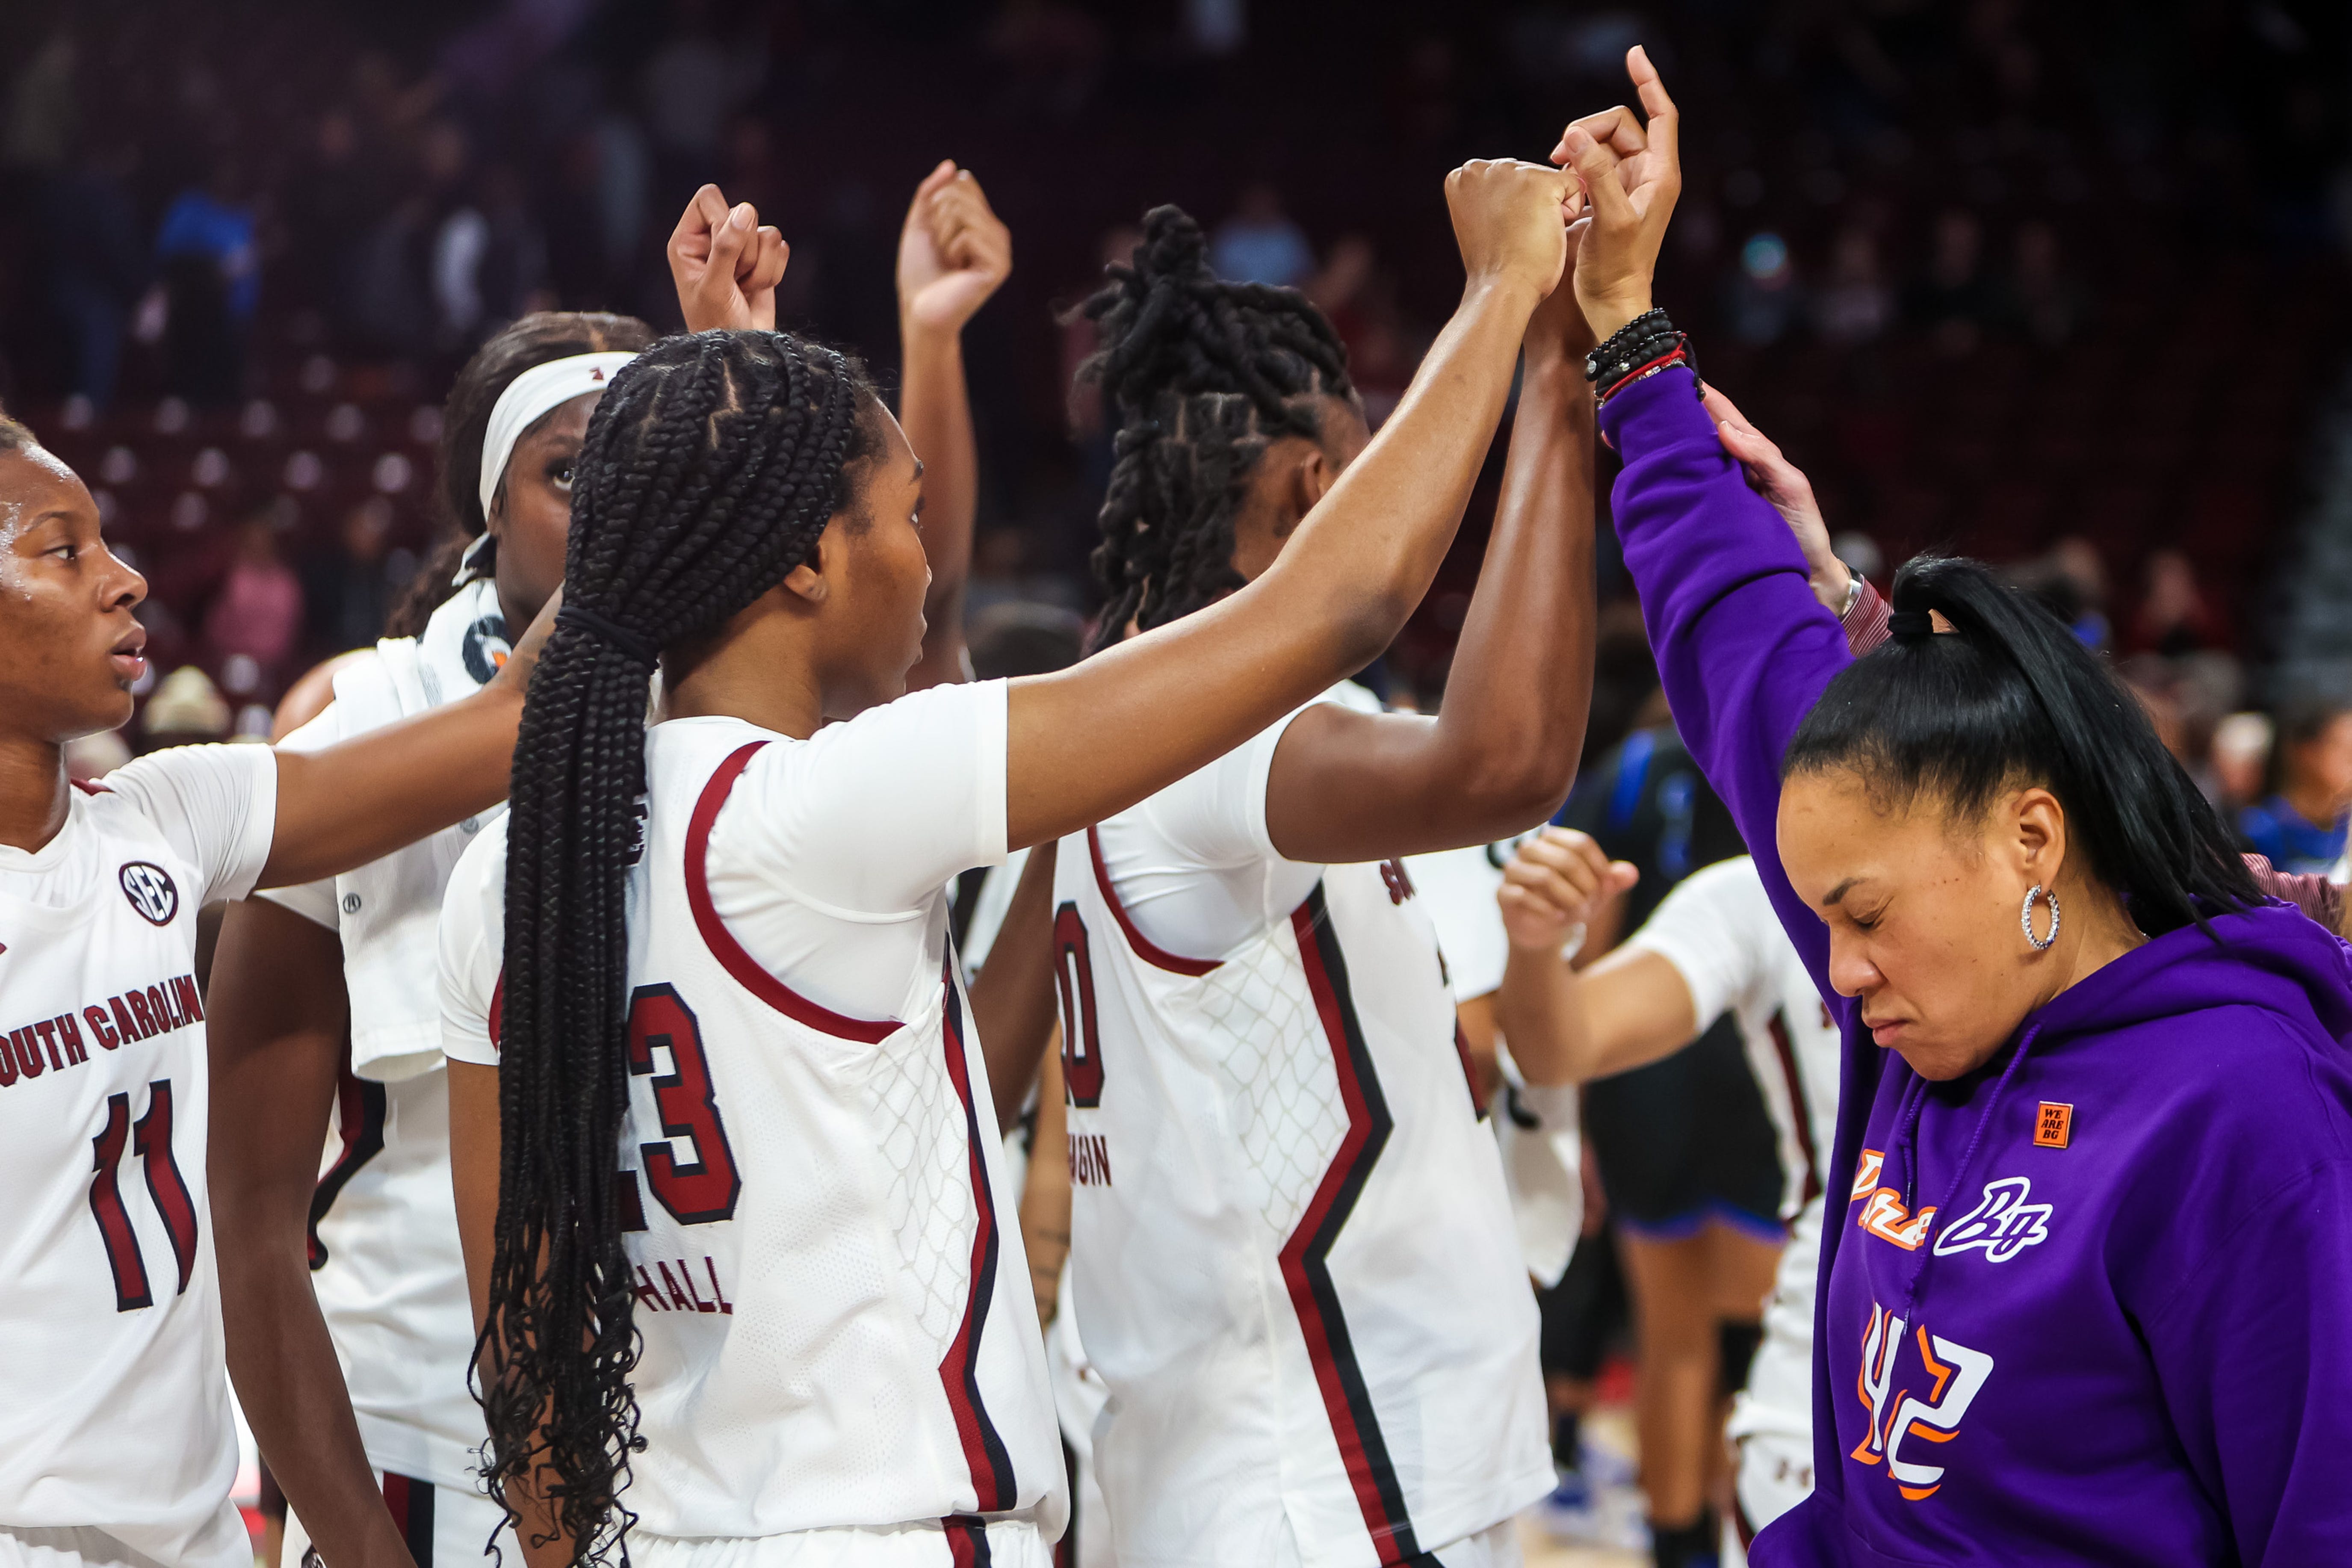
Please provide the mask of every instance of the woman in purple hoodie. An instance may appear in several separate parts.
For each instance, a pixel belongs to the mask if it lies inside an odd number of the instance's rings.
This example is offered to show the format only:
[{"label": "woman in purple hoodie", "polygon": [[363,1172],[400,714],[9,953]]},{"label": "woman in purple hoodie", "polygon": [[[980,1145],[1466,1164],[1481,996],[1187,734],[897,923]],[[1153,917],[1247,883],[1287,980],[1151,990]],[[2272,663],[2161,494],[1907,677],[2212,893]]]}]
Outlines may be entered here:
[{"label": "woman in purple hoodie", "polygon": [[1747,487],[1698,400],[1686,342],[1650,310],[1651,270],[1678,184],[1673,106],[1638,50],[1631,62],[1649,124],[1619,109],[1571,126],[1557,156],[1575,163],[1594,213],[1576,285],[1596,334],[1601,431],[1625,459],[1613,510],[1671,702],[1687,745],[1739,821],[1780,915],[1846,1036],[1834,1162],[1851,1196],[1824,1230],[1815,1336],[1815,1493],[1756,1541],[1757,1563],[2352,1563],[2352,952],[2295,910],[2260,897],[2219,822],[2102,663],[1973,563],[1916,561],[1895,579],[1894,640],[1855,661],[1781,520]]}]

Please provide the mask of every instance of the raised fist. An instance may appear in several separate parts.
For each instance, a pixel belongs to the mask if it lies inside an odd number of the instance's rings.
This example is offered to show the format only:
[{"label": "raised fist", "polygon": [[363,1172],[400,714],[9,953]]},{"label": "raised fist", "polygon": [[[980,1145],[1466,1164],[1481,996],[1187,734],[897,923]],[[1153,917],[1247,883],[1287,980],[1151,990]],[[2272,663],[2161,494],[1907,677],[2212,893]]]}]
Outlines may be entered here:
[{"label": "raised fist", "polygon": [[902,231],[897,264],[897,283],[902,327],[951,332],[959,331],[1010,274],[1012,251],[1009,229],[993,212],[974,175],[944,159],[919,185],[909,206]]},{"label": "raised fist", "polygon": [[1514,947],[1557,952],[1612,898],[1631,889],[1638,879],[1638,870],[1628,862],[1612,862],[1592,837],[1575,830],[1549,826],[1521,842],[1505,873],[1505,881],[1497,895],[1507,935]]},{"label": "raised fist", "polygon": [[1567,226],[1575,215],[1570,205],[1576,191],[1574,177],[1542,165],[1512,160],[1475,160],[1449,174],[1445,187],[1449,210],[1467,275],[1473,280],[1502,279],[1527,284],[1538,297],[1548,296],[1559,282],[1568,254]]},{"label": "raised fist", "polygon": [[730,206],[717,184],[705,184],[692,197],[668,241],[667,255],[688,331],[775,328],[775,290],[785,272],[790,249],[776,227],[760,226],[759,216],[749,202]]}]

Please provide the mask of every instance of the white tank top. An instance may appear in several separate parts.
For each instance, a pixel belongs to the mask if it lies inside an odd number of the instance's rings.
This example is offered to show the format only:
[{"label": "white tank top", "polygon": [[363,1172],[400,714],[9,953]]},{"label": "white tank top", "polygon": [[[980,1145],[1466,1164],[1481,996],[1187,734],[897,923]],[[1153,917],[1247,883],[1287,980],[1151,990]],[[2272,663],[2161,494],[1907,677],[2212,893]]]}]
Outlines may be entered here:
[{"label": "white tank top", "polygon": [[[1019,1514],[1056,1533],[1067,1511],[1062,1459],[1024,1258],[982,1058],[947,940],[946,880],[966,863],[1003,857],[1003,689],[997,686],[937,689],[799,742],[731,720],[676,721],[649,732],[645,851],[629,881],[632,1103],[618,1154],[642,1224],[625,1236],[644,1352],[634,1377],[646,1449],[634,1456],[627,1500],[645,1532],[667,1537],[759,1537],[808,1530]],[[927,771],[956,776],[963,760],[940,750],[973,711],[992,714],[994,843],[908,872],[929,889],[908,929],[888,1016],[854,1016],[812,998],[806,978],[766,967],[719,910],[712,831],[724,812],[739,829],[823,799],[845,812],[891,810],[857,784],[869,768],[919,789]],[[459,864],[443,923],[446,1047],[455,1059],[490,1058],[507,824],[501,820]],[[877,826],[856,847],[868,859],[929,853],[938,837]],[[792,912],[813,931],[854,922],[800,902]]]},{"label": "white tank top", "polygon": [[[1534,1301],[1508,1205],[1496,1142],[1474,1102],[1435,941],[1405,868],[1396,863],[1314,868],[1281,861],[1263,834],[1263,793],[1281,723],[1207,770],[1059,847],[1055,889],[1072,1169],[1074,1279],[1088,1360],[1112,1392],[1094,1456],[1124,1568],[1271,1561],[1287,1534],[1315,1568],[1400,1563],[1502,1521],[1551,1488]],[[1216,910],[1230,937],[1218,952],[1172,952],[1141,931],[1103,848],[1108,842],[1169,913],[1201,926]],[[1198,827],[1203,800],[1242,803],[1230,832]]]}]

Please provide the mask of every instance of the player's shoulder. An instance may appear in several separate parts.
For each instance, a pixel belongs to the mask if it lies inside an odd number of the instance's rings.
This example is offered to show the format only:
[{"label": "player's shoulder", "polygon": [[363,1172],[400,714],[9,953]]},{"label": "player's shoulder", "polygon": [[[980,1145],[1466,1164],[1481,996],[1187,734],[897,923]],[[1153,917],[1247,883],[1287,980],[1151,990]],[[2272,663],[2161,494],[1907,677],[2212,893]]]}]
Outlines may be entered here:
[{"label": "player's shoulder", "polygon": [[1778,924],[1753,858],[1743,855],[1714,862],[1691,872],[1669,892],[1659,912],[1663,915],[1668,906],[1679,910],[1703,909],[1727,919],[1763,919]]},{"label": "player's shoulder", "polygon": [[481,827],[459,856],[453,868],[444,895],[444,910],[497,909],[502,906],[511,812],[501,812]]}]

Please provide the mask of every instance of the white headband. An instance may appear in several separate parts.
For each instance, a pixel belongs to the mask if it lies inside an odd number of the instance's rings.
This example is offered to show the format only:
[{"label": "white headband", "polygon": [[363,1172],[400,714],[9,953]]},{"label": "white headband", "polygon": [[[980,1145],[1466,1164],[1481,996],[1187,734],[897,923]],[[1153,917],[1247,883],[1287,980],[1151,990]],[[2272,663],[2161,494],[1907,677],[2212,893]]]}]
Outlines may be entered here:
[{"label": "white headband", "polygon": [[539,364],[519,374],[500,395],[492,411],[485,437],[479,479],[479,500],[486,521],[515,443],[526,429],[547,413],[580,395],[604,391],[613,374],[637,356],[630,352],[604,352],[568,357]]}]

